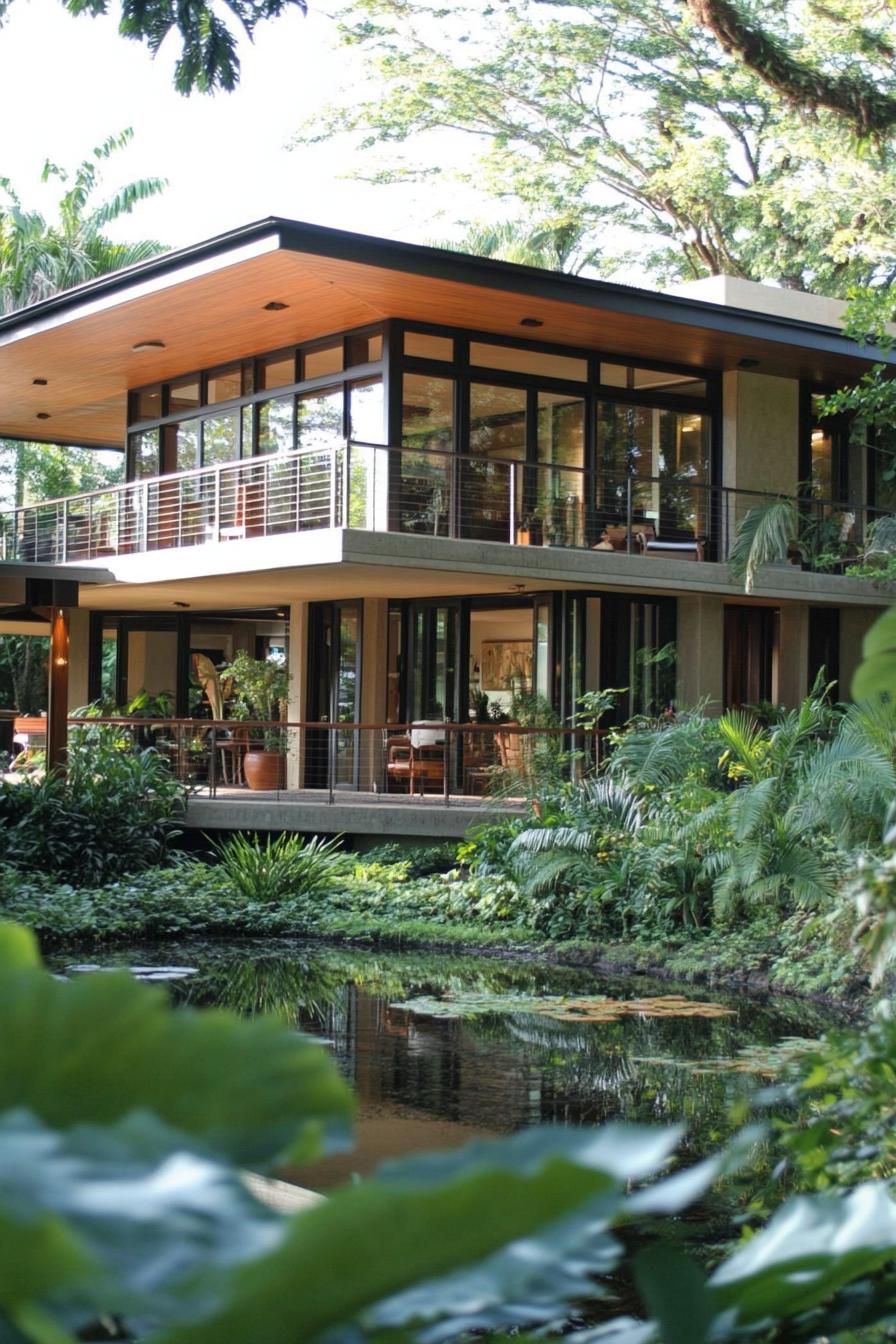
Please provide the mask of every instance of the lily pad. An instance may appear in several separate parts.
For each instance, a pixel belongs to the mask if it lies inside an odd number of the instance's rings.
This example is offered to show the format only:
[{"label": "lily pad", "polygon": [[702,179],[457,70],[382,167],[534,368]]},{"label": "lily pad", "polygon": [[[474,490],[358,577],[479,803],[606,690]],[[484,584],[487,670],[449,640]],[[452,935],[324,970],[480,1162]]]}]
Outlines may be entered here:
[{"label": "lily pad", "polygon": [[734,1015],[733,1010],[720,1004],[690,1000],[682,996],[674,995],[625,1000],[600,996],[571,998],[564,996],[528,996],[508,994],[466,994],[457,991],[440,997],[421,996],[389,1006],[394,1010],[401,1010],[417,1016],[453,1019],[465,1019],[494,1014],[533,1014],[545,1016],[560,1022],[579,1023],[615,1022],[625,1017],[691,1017],[716,1018]]}]

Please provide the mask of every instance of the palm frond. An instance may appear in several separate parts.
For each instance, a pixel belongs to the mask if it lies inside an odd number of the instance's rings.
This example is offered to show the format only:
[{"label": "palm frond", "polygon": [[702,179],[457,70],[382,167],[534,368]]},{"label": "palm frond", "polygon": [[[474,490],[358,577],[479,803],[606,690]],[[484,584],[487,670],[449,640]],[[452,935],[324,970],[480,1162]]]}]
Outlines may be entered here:
[{"label": "palm frond", "polygon": [[752,593],[758,571],[763,565],[787,558],[789,548],[799,535],[800,516],[796,503],[792,500],[780,497],[750,509],[740,522],[729,557],[729,570],[733,578],[743,579],[746,593]]}]

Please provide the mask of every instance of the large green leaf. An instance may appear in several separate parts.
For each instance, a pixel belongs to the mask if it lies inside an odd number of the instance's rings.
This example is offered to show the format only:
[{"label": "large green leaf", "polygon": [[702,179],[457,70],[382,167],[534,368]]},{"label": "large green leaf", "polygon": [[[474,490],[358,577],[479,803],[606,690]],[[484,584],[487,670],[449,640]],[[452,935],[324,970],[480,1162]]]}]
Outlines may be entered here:
[{"label": "large green leaf", "polygon": [[503,1142],[476,1144],[460,1153],[426,1156],[390,1165],[383,1179],[342,1190],[328,1202],[294,1220],[287,1241],[267,1259],[236,1272],[233,1298],[227,1308],[209,1321],[165,1333],[164,1344],[221,1344],[221,1340],[252,1340],[252,1344],[280,1344],[294,1338],[308,1339],[365,1315],[371,1307],[407,1289],[492,1257],[490,1282],[479,1286],[490,1295],[486,1304],[513,1300],[524,1278],[517,1258],[494,1254],[516,1243],[520,1254],[536,1255],[545,1235],[547,1259],[566,1237],[553,1226],[575,1212],[590,1220],[593,1247],[608,1257],[611,1249],[602,1234],[625,1207],[627,1181],[646,1177],[664,1164],[678,1137],[676,1132],[611,1126],[601,1131],[530,1130]]},{"label": "large green leaf", "polygon": [[179,1149],[179,1136],[150,1115],[134,1114],[114,1126],[73,1128],[59,1135],[26,1111],[12,1111],[0,1119],[0,1305],[44,1297],[77,1270],[83,1280],[88,1267],[95,1271],[68,1300],[64,1321],[76,1326],[98,1312],[120,1311],[141,1334],[163,1322],[192,1319],[217,1307],[222,1299],[227,1271],[235,1264],[265,1254],[278,1244],[286,1224],[249,1195],[236,1169]]},{"label": "large green leaf", "polygon": [[784,1320],[812,1309],[832,1296],[840,1287],[875,1271],[896,1254],[896,1206],[885,1183],[866,1183],[848,1194],[793,1198],[777,1211],[762,1230],[714,1272],[708,1284],[721,1307],[736,1309],[738,1320],[747,1323],[770,1319]]},{"label": "large green leaf", "polygon": [[111,1124],[136,1109],[150,1110],[171,1127],[240,1163],[265,1167],[285,1156],[301,1161],[317,1153],[323,1142],[342,1143],[347,1139],[351,1095],[323,1048],[266,1019],[243,1021],[223,1011],[203,1012],[172,1008],[163,990],[138,984],[125,973],[97,974],[66,983],[22,963],[22,944],[17,934],[5,933],[0,944],[0,1110],[25,1106],[57,1129],[84,1123]]},{"label": "large green leaf", "polygon": [[896,607],[891,607],[878,618],[865,635],[863,643],[863,660],[855,672],[852,683],[852,696],[856,701],[872,700],[886,694],[890,699],[896,698]]}]

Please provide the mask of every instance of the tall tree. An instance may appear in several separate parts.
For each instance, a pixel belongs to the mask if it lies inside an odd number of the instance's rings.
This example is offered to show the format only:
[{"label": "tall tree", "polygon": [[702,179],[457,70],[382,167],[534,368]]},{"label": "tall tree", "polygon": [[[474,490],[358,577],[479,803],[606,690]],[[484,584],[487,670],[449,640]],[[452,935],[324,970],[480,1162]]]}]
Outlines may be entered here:
[{"label": "tall tree", "polygon": [[693,16],[716,37],[723,47],[786,99],[810,113],[824,107],[849,124],[860,137],[890,135],[896,127],[896,80],[893,69],[896,58],[896,18],[892,4],[870,6],[863,0],[833,0],[811,6],[808,17],[785,4],[765,8],[761,24],[756,12],[725,0],[685,0]]},{"label": "tall tree", "polygon": [[356,87],[303,133],[303,139],[323,139],[346,130],[362,132],[364,149],[410,144],[424,134],[429,164],[374,167],[377,180],[401,180],[416,172],[430,180],[446,170],[433,165],[432,132],[464,130],[480,152],[465,176],[495,194],[515,198],[537,217],[574,216],[589,223],[608,272],[634,246],[641,266],[663,281],[721,272],[839,295],[853,285],[887,278],[896,266],[896,158],[889,142],[872,143],[857,157],[852,129],[821,106],[810,119],[721,46],[680,0],[578,0],[548,7],[537,0],[464,0],[449,12],[428,0],[353,0],[340,19],[342,40],[365,54],[377,96],[360,100]]},{"label": "tall tree", "polygon": [[25,209],[17,192],[7,178],[0,178],[0,186],[4,199],[0,199],[0,312],[10,312],[92,278],[157,255],[167,249],[162,243],[147,240],[133,243],[116,243],[106,235],[106,228],[140,202],[160,194],[166,187],[166,180],[154,177],[132,181],[106,200],[94,200],[100,186],[102,165],[115,153],[126,148],[133,139],[133,130],[129,128],[108,138],[72,171],[46,161],[41,175],[44,182],[56,179],[65,187],[57,205],[58,217],[51,222],[38,212]]}]

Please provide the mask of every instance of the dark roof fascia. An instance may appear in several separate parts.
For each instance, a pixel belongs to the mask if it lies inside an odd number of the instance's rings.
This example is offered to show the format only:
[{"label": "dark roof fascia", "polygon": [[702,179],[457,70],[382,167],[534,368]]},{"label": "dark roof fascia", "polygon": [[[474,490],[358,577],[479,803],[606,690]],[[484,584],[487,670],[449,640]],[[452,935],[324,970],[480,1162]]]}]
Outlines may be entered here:
[{"label": "dark roof fascia", "polygon": [[679,295],[666,294],[603,280],[595,280],[532,267],[274,217],[270,217],[99,278],[1,318],[0,334],[22,325],[39,325],[41,319],[99,298],[111,296],[136,284],[208,260],[225,257],[230,250],[269,238],[290,251],[514,293],[529,298],[563,302],[604,312],[614,312],[760,341],[770,341],[815,352],[896,366],[896,351],[888,353],[871,346],[860,346],[832,327],[780,315],[760,313]]}]

